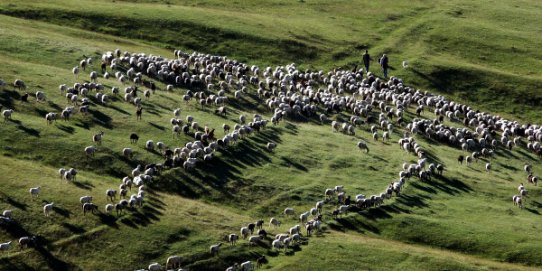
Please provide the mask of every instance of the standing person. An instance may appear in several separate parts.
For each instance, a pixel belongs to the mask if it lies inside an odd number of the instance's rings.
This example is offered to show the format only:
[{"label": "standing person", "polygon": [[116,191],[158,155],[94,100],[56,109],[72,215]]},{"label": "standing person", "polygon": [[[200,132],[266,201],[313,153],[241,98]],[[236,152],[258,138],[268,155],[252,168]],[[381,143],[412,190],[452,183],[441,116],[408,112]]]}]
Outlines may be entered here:
[{"label": "standing person", "polygon": [[362,56],[362,60],[364,65],[366,69],[366,72],[369,72],[370,58],[370,54],[369,56],[368,50],[365,50],[365,52]]},{"label": "standing person", "polygon": [[381,65],[384,76],[384,78],[387,78],[387,74],[389,66],[388,63],[388,58],[386,54],[382,54],[384,55],[380,58],[380,65]]}]

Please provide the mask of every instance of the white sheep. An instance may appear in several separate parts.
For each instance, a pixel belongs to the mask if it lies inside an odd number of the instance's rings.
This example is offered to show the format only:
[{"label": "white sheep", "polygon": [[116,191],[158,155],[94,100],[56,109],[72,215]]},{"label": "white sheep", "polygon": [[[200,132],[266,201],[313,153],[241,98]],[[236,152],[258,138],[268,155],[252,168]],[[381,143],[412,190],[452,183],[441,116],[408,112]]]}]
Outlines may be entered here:
[{"label": "white sheep", "polygon": [[95,153],[97,150],[98,149],[94,146],[86,146],[84,150],[86,155],[88,156],[86,157],[93,157]]},{"label": "white sheep", "polygon": [[272,217],[270,220],[269,225],[269,227],[276,227],[280,226],[281,222],[276,219],[277,218]]},{"label": "white sheep", "polygon": [[148,266],[148,271],[160,271],[162,270],[162,266],[158,263],[153,263]]},{"label": "white sheep", "polygon": [[150,151],[154,150],[154,142],[152,140],[148,140],[147,142],[146,140],[145,147],[146,149]]},{"label": "white sheep", "polygon": [[6,120],[11,119],[12,115],[14,111],[13,109],[6,109],[8,110],[4,110],[2,113],[3,117],[4,117],[4,121],[8,121]]},{"label": "white sheep", "polygon": [[300,222],[303,223],[307,222],[309,214],[309,212],[304,212],[306,213],[302,213],[299,218],[300,218]]},{"label": "white sheep", "polygon": [[92,196],[84,196],[80,197],[80,203],[83,204],[87,203],[91,203],[93,199]]},{"label": "white sheep", "polygon": [[280,240],[273,240],[272,244],[272,248],[274,248],[278,250],[282,248],[283,246],[283,242]]},{"label": "white sheep", "polygon": [[107,213],[111,213],[113,211],[114,207],[114,205],[112,204],[106,204],[104,210],[105,208],[105,212]]},{"label": "white sheep", "polygon": [[272,142],[268,143],[267,143],[266,147],[269,152],[272,152],[277,146],[277,144],[275,143],[270,143]]},{"label": "white sheep", "polygon": [[249,233],[249,229],[247,227],[243,227],[240,229],[240,233],[243,239],[246,239],[248,237]]},{"label": "white sheep", "polygon": [[324,205],[324,201],[318,201],[315,206],[319,213],[322,213],[322,210]]},{"label": "white sheep", "polygon": [[239,238],[240,237],[236,234],[230,234],[228,237],[228,241],[229,241],[231,245],[235,245],[237,241]]},{"label": "white sheep", "polygon": [[222,245],[222,243],[220,243],[210,246],[210,251],[211,255],[213,255],[214,256],[219,254],[220,248]]},{"label": "white sheep", "polygon": [[133,156],[133,150],[130,148],[123,148],[122,152],[124,157],[125,157],[129,159],[131,159]]},{"label": "white sheep", "polygon": [[180,268],[181,262],[181,257],[177,255],[175,255],[167,258],[166,265],[166,269],[173,268]]},{"label": "white sheep", "polygon": [[38,91],[35,93],[36,99],[39,103],[40,102],[45,100],[46,98],[46,97],[45,93],[41,92],[42,91]]},{"label": "white sheep", "polygon": [[362,141],[360,141],[357,143],[357,147],[361,150],[366,150],[367,154],[369,152],[369,148],[368,148],[367,144]]},{"label": "white sheep", "polygon": [[0,243],[0,251],[8,251],[11,247],[11,245],[12,241],[11,241],[4,243]]},{"label": "white sheep", "polygon": [[251,261],[248,261],[241,263],[240,267],[240,271],[247,271],[254,270],[254,267]]},{"label": "white sheep", "polygon": [[29,189],[29,194],[30,192],[31,197],[39,197],[39,195],[41,188],[40,186],[32,188]]},{"label": "white sheep", "polygon": [[54,202],[50,202],[52,203],[46,204],[44,205],[43,210],[45,216],[48,217],[49,217],[51,211],[53,210]]},{"label": "white sheep", "polygon": [[12,218],[12,210],[4,210],[2,214],[2,216],[8,218]]},{"label": "white sheep", "polygon": [[258,235],[253,235],[255,236],[250,236],[248,240],[250,245],[253,245],[257,243],[262,240],[262,236]]},{"label": "white sheep", "polygon": [[289,208],[285,208],[283,212],[285,214],[283,215],[290,216],[295,214],[293,213],[295,213],[293,208],[287,207]]}]

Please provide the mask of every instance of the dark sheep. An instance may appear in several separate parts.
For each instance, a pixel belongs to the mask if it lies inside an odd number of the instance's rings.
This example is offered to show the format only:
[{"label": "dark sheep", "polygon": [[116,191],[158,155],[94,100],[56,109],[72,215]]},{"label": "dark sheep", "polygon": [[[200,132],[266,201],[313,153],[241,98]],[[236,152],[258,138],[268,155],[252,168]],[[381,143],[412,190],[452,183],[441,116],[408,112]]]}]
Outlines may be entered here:
[{"label": "dark sheep", "polygon": [[132,144],[137,143],[137,142],[139,138],[139,136],[137,134],[133,133],[130,135],[130,140]]}]

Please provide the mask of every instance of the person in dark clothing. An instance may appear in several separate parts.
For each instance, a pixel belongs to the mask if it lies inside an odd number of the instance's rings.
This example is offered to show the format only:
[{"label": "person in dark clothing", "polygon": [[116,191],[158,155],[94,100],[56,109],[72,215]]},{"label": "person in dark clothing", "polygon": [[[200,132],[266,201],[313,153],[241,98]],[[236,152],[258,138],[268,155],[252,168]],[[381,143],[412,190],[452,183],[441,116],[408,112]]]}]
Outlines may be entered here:
[{"label": "person in dark clothing", "polygon": [[369,56],[368,50],[365,50],[365,52],[362,56],[362,60],[366,70],[366,72],[369,72],[370,58],[370,54]]},{"label": "person in dark clothing", "polygon": [[388,63],[388,58],[386,54],[382,54],[384,55],[380,58],[380,65],[381,65],[384,76],[384,78],[387,78],[387,74],[389,66]]}]

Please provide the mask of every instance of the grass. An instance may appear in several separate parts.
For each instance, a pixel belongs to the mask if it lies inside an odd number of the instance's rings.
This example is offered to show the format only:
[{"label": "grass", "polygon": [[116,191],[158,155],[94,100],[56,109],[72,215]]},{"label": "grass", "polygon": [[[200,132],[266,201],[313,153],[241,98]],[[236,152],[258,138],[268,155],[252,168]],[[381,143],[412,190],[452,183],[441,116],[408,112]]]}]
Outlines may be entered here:
[{"label": "grass", "polygon": [[[222,270],[233,263],[268,255],[270,270],[404,270],[530,270],[542,267],[540,224],[542,189],[529,185],[531,196],[523,210],[514,207],[510,200],[519,182],[524,182],[523,164],[529,162],[537,173],[541,170],[539,160],[521,147],[510,151],[500,149],[492,162],[494,169],[489,175],[483,170],[484,160],[467,167],[455,161],[462,151],[421,137],[416,138],[434,161],[446,165],[445,176],[426,183],[409,181],[402,196],[391,199],[383,207],[353,213],[334,221],[326,214],[323,234],[305,240],[300,246],[276,253],[265,243],[250,247],[245,240],[234,247],[225,245],[219,257],[211,257],[207,252],[209,245],[222,241],[224,236],[257,219],[279,218],[284,225],[270,233],[284,232],[298,221],[280,214],[285,207],[294,207],[297,213],[312,207],[326,188],[343,184],[350,195],[378,193],[396,178],[403,162],[413,162],[417,158],[400,150],[395,142],[404,131],[395,130],[390,143],[372,142],[368,124],[357,129],[356,137],[335,133],[314,119],[287,120],[219,153],[213,161],[190,172],[180,169],[167,170],[154,180],[143,208],[128,212],[120,218],[103,214],[82,216],[78,197],[91,194],[102,210],[107,201],[104,190],[117,187],[121,179],[138,163],[161,162],[161,155],[143,150],[145,140],[162,141],[174,148],[194,139],[190,135],[172,136],[169,122],[174,108],[182,107],[182,118],[192,114],[200,124],[217,128],[218,135],[222,135],[221,124],[236,122],[238,115],[260,113],[270,119],[271,113],[260,102],[253,89],[241,100],[231,102],[231,112],[224,118],[214,114],[211,108],[202,110],[193,101],[187,104],[180,99],[185,89],[166,92],[163,83],[150,99],[143,99],[143,121],[135,121],[135,108],[115,96],[107,106],[93,105],[89,116],[76,115],[68,122],[60,121],[47,126],[43,117],[46,112],[62,110],[68,103],[58,92],[59,83],[71,84],[88,79],[89,69],[76,80],[70,70],[83,55],[96,57],[114,48],[172,57],[171,46],[230,55],[258,64],[298,62],[304,67],[327,68],[351,63],[362,48],[369,46],[374,55],[380,50],[391,52],[393,66],[398,67],[401,57],[410,57],[413,68],[394,71],[409,83],[442,91],[454,98],[521,119],[536,120],[538,101],[523,94],[540,95],[530,87],[539,85],[540,74],[526,74],[538,66],[534,23],[517,14],[532,14],[528,0],[512,11],[514,22],[500,11],[509,1],[475,13],[468,10],[484,3],[470,3],[460,9],[461,0],[442,5],[423,2],[388,4],[369,2],[250,2],[240,9],[229,3],[220,7],[213,1],[172,1],[168,4],[89,1],[56,1],[40,3],[1,1],[0,14],[0,77],[9,83],[20,77],[28,84],[28,92],[45,91],[47,102],[20,102],[21,93],[8,86],[0,91],[0,104],[15,109],[13,120],[0,123],[1,209],[13,209],[17,224],[0,228],[0,242],[31,234],[42,236],[38,249],[13,250],[0,255],[0,270],[127,270],[141,268],[174,254],[183,256],[183,265],[196,270]],[[524,67],[515,59],[497,63],[511,36],[527,60]],[[82,151],[98,131],[106,132],[95,158],[87,159]],[[79,170],[77,182],[67,184],[57,177],[59,167],[73,167]],[[54,201],[57,207],[51,218],[42,216],[42,204]],[[487,48],[480,45],[484,44],[496,52],[483,61],[471,58]],[[354,147],[361,138],[369,143],[370,154],[362,153]],[[31,200],[27,189],[41,184],[41,198]],[[461,50],[451,50],[453,43],[471,30]],[[124,146],[135,150],[134,161],[120,157]],[[495,91],[513,88],[496,100],[486,84],[491,83]],[[108,89],[113,86],[123,87],[118,81],[99,79]],[[278,142],[278,148],[271,153],[264,150],[266,142]],[[127,135],[137,132],[141,141],[131,146]],[[464,19],[445,34],[438,29]],[[344,8],[364,4],[364,10],[347,12]],[[491,29],[477,37],[475,29]],[[391,35],[376,35],[374,29],[385,31]],[[142,28],[140,36],[130,28]],[[499,26],[491,25],[492,20],[500,20]],[[405,118],[413,118],[411,107]],[[506,100],[517,94],[513,104]],[[58,26],[70,20],[70,27]]]}]

